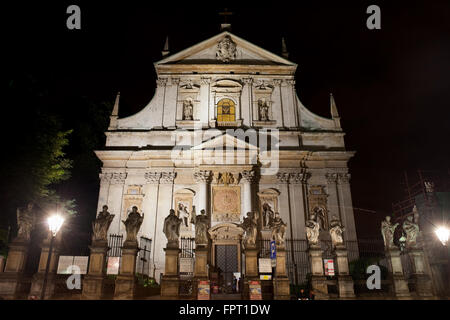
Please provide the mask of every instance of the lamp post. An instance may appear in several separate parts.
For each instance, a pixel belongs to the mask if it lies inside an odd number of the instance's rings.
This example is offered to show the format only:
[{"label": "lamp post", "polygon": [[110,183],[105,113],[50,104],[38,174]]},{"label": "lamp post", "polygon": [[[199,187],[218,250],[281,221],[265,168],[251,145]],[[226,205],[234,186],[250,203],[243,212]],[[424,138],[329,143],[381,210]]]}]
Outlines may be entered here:
[{"label": "lamp post", "polygon": [[48,254],[46,268],[43,283],[41,295],[40,299],[44,301],[48,275],[51,260],[53,245],[54,240],[64,221],[64,218],[57,214],[54,215],[50,216],[47,220],[48,226],[51,233],[51,237],[50,242]]},{"label": "lamp post", "polygon": [[[447,226],[443,225],[444,226],[437,227],[435,231],[435,233],[438,238],[441,242],[444,247],[446,247],[447,255],[447,273],[448,285],[450,288],[450,247],[448,246],[448,242],[450,234],[450,230]],[[449,290],[449,288],[446,289]]]}]

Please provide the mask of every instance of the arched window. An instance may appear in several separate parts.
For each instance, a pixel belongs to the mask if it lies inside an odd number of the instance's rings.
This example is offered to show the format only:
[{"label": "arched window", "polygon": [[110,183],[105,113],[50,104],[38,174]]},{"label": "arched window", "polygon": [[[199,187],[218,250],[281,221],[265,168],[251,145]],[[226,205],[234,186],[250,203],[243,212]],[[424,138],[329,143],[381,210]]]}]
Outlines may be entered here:
[{"label": "arched window", "polygon": [[226,98],[224,98],[219,101],[217,105],[217,122],[234,122],[236,119],[236,110],[234,101],[230,99]]}]

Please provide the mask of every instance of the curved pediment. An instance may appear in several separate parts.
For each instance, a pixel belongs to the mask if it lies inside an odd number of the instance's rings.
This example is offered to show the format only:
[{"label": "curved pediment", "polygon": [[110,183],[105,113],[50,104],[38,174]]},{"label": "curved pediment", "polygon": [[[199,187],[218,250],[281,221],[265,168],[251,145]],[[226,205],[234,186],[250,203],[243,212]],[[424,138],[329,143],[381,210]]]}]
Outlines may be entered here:
[{"label": "curved pediment", "polygon": [[220,240],[240,241],[241,240],[244,233],[244,230],[236,225],[237,224],[229,223],[221,223],[209,229],[208,233],[213,241]]}]

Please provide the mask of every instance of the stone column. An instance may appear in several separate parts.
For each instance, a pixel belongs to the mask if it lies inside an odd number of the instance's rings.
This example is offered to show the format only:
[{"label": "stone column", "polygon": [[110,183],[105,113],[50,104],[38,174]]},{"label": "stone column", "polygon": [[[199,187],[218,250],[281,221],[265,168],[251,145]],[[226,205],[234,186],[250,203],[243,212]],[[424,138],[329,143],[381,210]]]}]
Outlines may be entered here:
[{"label": "stone column", "polygon": [[407,281],[405,280],[403,270],[400,254],[400,250],[395,247],[386,250],[385,254],[388,261],[389,269],[391,273],[393,287],[395,296],[400,299],[406,299],[410,298],[410,294]]},{"label": "stone column", "polygon": [[178,242],[171,246],[169,243],[165,249],[165,271],[162,279],[161,286],[161,298],[166,299],[178,299],[179,295],[179,255],[180,251]]},{"label": "stone column", "polygon": [[107,204],[110,212],[115,215],[113,220],[108,231],[108,235],[111,234],[124,234],[124,228],[121,224],[121,221],[127,218],[122,216],[122,212],[123,194],[125,181],[127,177],[127,173],[123,172],[113,172],[110,179],[110,184]]},{"label": "stone column", "polygon": [[112,177],[112,173],[102,173],[100,174],[99,175],[100,181],[100,185],[98,201],[97,212],[101,212],[103,205],[104,205],[108,203],[108,197],[110,185],[110,182]]},{"label": "stone column", "polygon": [[292,93],[292,87],[295,80],[282,80],[281,85],[281,90],[282,108],[284,116],[284,126],[290,128],[294,128],[296,125],[296,118],[295,120],[296,113],[294,109],[294,103]]},{"label": "stone column", "polygon": [[308,251],[310,261],[311,265],[311,287],[314,292],[317,299],[328,299],[328,290],[326,280],[324,273],[323,264],[323,251],[318,244],[310,244]]},{"label": "stone column", "polygon": [[242,182],[243,190],[244,197],[242,203],[242,207],[243,211],[242,212],[244,215],[248,213],[253,211],[252,200],[253,196],[252,191],[252,185],[255,179],[255,172],[252,170],[244,170],[241,174],[242,178]]},{"label": "stone column", "polygon": [[8,256],[6,260],[6,264],[3,270],[3,265],[1,266],[0,277],[0,296],[4,299],[19,299],[22,295],[27,293],[22,293],[22,284],[23,274],[28,255],[30,241],[26,239],[16,238],[10,243]]},{"label": "stone column", "polygon": [[100,240],[96,241],[93,241],[90,247],[89,270],[83,281],[82,296],[82,300],[97,300],[103,298],[103,290],[104,282],[106,275],[106,260],[108,248],[108,244],[107,240]]},{"label": "stone column", "polygon": [[135,288],[137,280],[135,275],[136,271],[136,260],[138,249],[138,244],[136,240],[132,241],[125,241],[122,248],[122,252],[121,263],[120,267],[119,274],[116,279],[115,284],[114,300],[129,300],[134,298]]},{"label": "stone column", "polygon": [[349,270],[347,249],[346,249],[345,245],[338,245],[335,249],[334,254],[335,252],[335,259],[337,264],[338,274],[338,279],[339,298],[350,299],[355,298],[354,289],[354,285],[352,277],[350,275]]},{"label": "stone column", "polygon": [[325,176],[327,181],[328,205],[328,216],[331,217],[335,216],[340,218],[342,222],[343,221],[344,221],[341,214],[340,209],[337,191],[337,186],[338,174],[336,173],[326,173]]},{"label": "stone column", "polygon": [[204,209],[207,215],[208,213],[209,215],[210,207],[209,209],[208,198],[208,186],[211,180],[211,171],[207,170],[201,170],[194,172],[194,179],[199,186],[198,203],[198,208],[196,208],[198,212],[199,212]]},{"label": "stone column", "polygon": [[423,298],[430,298],[434,297],[432,285],[430,276],[426,273],[424,253],[422,248],[408,248],[407,252],[412,261],[413,271],[411,278],[414,281],[417,295]]},{"label": "stone column", "polygon": [[166,84],[166,89],[163,110],[163,128],[174,129],[176,128],[176,114],[178,95],[178,86],[180,79],[178,78],[169,78]]},{"label": "stone column", "polygon": [[354,241],[358,240],[357,239],[354,218],[353,208],[351,194],[350,185],[349,183],[351,175],[347,173],[338,173],[337,185],[339,200],[341,216],[342,221],[346,228],[347,240]]},{"label": "stone column", "polygon": [[277,248],[276,259],[276,266],[274,282],[273,286],[274,290],[274,300],[290,300],[290,286],[289,279],[287,275],[286,264],[286,252],[285,247],[281,247]]},{"label": "stone column", "polygon": [[304,195],[303,190],[306,186],[307,181],[310,176],[310,173],[302,172],[303,173],[298,172],[294,173],[291,173],[289,180],[290,185],[289,190],[290,194],[289,196],[291,205],[290,206],[290,210],[292,214],[292,219],[291,223],[294,228],[292,228],[292,232],[291,239],[306,239],[305,227],[305,223],[307,216],[305,210],[305,206],[308,199],[304,199]]},{"label": "stone column", "polygon": [[249,281],[259,280],[258,275],[259,275],[258,271],[258,250],[256,246],[252,246],[244,248],[245,262],[245,276],[243,279],[243,294],[244,298],[249,299]]},{"label": "stone column", "polygon": [[199,119],[201,123],[202,127],[208,127],[209,125],[210,116],[209,111],[210,89],[210,83],[211,79],[210,78],[202,77],[200,83],[200,101],[199,108],[201,110],[197,110],[194,114],[198,115]]},{"label": "stone column", "polygon": [[242,78],[244,85],[242,91],[241,101],[242,103],[242,110],[241,117],[243,120],[243,125],[246,126],[251,126],[252,124],[252,107],[253,109],[252,101],[252,97],[251,90],[253,78],[244,78],[243,80]]},{"label": "stone column", "polygon": [[284,121],[285,116],[284,111],[283,113],[281,94],[281,79],[274,79],[273,82],[274,88],[272,94],[273,99],[272,104],[272,111],[273,119],[276,120],[278,129],[279,128],[281,128],[285,127],[285,119]]},{"label": "stone column", "polygon": [[207,269],[209,247],[205,246],[196,246],[195,251],[194,273],[194,277],[193,292],[194,296],[197,297],[198,291],[198,286],[200,281],[209,280],[208,267]]},{"label": "stone column", "polygon": [[[41,252],[38,269],[37,273],[33,275],[31,288],[28,296],[34,296],[38,298],[41,296],[42,289],[44,280],[49,252],[51,237],[50,231],[49,236],[43,240],[41,247]],[[59,257],[59,246],[62,236],[62,232],[60,231],[55,238],[53,243],[52,254],[50,258],[50,262],[44,299],[48,299],[52,297],[54,293],[55,285],[55,280],[57,269]]]}]

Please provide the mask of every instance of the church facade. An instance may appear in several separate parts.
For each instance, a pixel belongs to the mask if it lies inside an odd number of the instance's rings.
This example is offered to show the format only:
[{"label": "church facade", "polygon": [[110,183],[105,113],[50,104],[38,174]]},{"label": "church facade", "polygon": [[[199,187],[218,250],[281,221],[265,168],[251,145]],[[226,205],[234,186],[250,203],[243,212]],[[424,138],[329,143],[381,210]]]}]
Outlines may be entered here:
[{"label": "church facade", "polygon": [[138,235],[151,239],[150,273],[159,281],[159,275],[164,273],[166,238],[163,232],[164,219],[172,208],[182,220],[180,236],[189,238],[194,236],[193,216],[204,210],[210,217],[210,265],[216,265],[217,252],[228,246],[236,259],[236,272],[245,273],[242,261],[243,250],[241,245],[242,229],[237,226],[250,211],[258,215],[259,238],[270,239],[269,221],[278,212],[287,225],[286,239],[306,239],[305,222],[313,214],[322,227],[321,237],[328,237],[329,221],[336,215],[345,227],[344,240],[356,240],[348,164],[354,153],[345,149],[344,136],[336,106],[332,97],[330,102],[331,118],[324,118],[314,114],[303,106],[296,93],[294,75],[298,66],[286,58],[269,52],[229,32],[225,31],[176,54],[167,56],[154,64],[157,73],[156,90],[153,98],[139,113],[119,119],[119,96],[116,101],[111,117],[105,148],[95,152],[103,164],[100,179],[98,211],[106,204],[114,218],[108,232],[115,235],[126,234],[123,222],[134,205],[145,216]]}]

